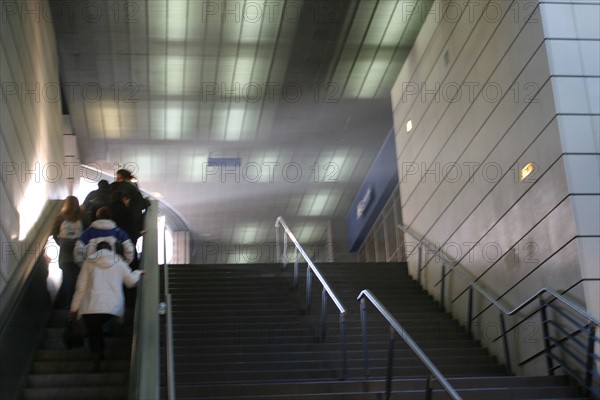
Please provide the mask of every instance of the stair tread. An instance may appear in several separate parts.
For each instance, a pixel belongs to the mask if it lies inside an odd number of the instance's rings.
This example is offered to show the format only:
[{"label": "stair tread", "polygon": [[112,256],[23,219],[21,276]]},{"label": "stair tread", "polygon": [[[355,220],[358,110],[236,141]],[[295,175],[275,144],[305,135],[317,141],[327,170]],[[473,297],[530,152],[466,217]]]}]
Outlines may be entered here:
[{"label": "stair tread", "polygon": [[[264,399],[271,398],[302,399],[316,393],[315,398],[378,398],[384,390],[384,381],[364,380],[362,336],[357,295],[366,286],[379,298],[442,371],[471,399],[477,392],[477,387],[502,383],[514,385],[512,389],[487,387],[485,400],[499,398],[533,383],[551,388],[544,393],[569,394],[574,389],[561,379],[555,388],[553,380],[511,380],[502,366],[447,313],[440,308],[438,303],[408,276],[406,264],[375,263],[367,265],[321,264],[319,269],[348,311],[345,316],[348,380],[341,381],[341,355],[337,309],[328,300],[327,335],[324,343],[318,341],[321,287],[316,278],[311,296],[312,309],[310,314],[303,313],[306,291],[303,277],[295,291],[291,291],[293,265],[289,264],[283,272],[278,265],[244,266],[184,266],[170,267],[170,287],[173,300],[174,346],[179,398],[232,398]],[[388,324],[368,306],[370,367],[371,376],[383,377],[386,373]],[[396,378],[393,382],[417,382],[418,386],[403,394],[395,392],[392,398],[413,399],[405,393],[423,393],[423,380],[417,377],[427,372],[402,341],[397,339],[394,372],[405,374],[405,380]],[[364,385],[372,386],[369,397],[365,397]],[[306,266],[301,265],[300,270],[305,272]]]}]

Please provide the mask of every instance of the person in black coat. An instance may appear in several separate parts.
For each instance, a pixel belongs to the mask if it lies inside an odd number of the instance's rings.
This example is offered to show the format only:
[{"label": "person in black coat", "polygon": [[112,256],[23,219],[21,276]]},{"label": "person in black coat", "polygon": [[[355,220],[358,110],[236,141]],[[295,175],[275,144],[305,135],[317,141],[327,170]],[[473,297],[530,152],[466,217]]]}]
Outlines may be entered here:
[{"label": "person in black coat", "polygon": [[[133,176],[129,170],[121,169],[116,172],[116,180],[110,186],[110,206],[112,213],[112,218],[128,235],[135,247],[138,238],[145,233],[144,226],[144,221],[145,211],[149,204],[147,200],[143,197],[136,184],[132,182]],[[137,267],[137,255],[131,265],[133,268]]]},{"label": "person in black coat", "polygon": [[105,206],[109,204],[110,188],[109,184],[107,180],[102,179],[98,183],[98,189],[91,191],[86,197],[82,205],[83,209],[87,216],[88,220],[90,223],[96,220],[96,212],[100,207]]}]

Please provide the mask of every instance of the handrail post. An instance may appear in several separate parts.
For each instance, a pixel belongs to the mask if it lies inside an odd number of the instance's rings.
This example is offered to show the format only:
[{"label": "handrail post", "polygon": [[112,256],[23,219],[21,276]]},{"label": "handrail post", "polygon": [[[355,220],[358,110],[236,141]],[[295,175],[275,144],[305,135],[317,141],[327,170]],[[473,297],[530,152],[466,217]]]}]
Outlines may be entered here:
[{"label": "handrail post", "polygon": [[585,395],[588,396],[591,394],[591,389],[593,376],[594,364],[594,353],[595,339],[594,341],[595,331],[596,327],[591,320],[589,323],[588,335],[587,356],[586,366],[585,387]]},{"label": "handrail post", "polygon": [[369,354],[368,349],[367,326],[366,302],[365,298],[360,298],[360,309],[361,327],[363,342],[364,361],[365,379],[369,379]]},{"label": "handrail post", "polygon": [[[386,399],[390,399],[391,391],[393,369],[394,347],[394,336],[397,332],[402,339],[427,368],[430,375],[434,376],[442,387],[450,397],[455,400],[461,400],[462,398],[427,356],[414,340],[390,313],[380,301],[366,288],[358,295],[357,300],[361,300],[361,308],[364,308],[363,299],[369,299],[389,324],[390,333],[389,337],[386,385]],[[366,318],[361,318],[361,322],[366,320]]]},{"label": "handrail post", "polygon": [[297,247],[295,247],[294,258],[295,258],[293,276],[293,289],[296,290],[298,286],[298,263],[299,265],[298,256],[298,252]]},{"label": "handrail post", "polygon": [[473,289],[470,285],[469,287],[468,304],[468,322],[467,329],[469,336],[472,336],[473,308]]},{"label": "handrail post", "polygon": [[342,379],[346,381],[347,375],[346,342],[346,335],[345,318],[345,314],[340,312],[340,317],[339,321],[340,325],[340,339],[342,355]]},{"label": "handrail post", "polygon": [[386,400],[389,400],[391,395],[392,378],[393,370],[394,347],[395,335],[395,331],[390,324],[390,331],[388,349],[388,361],[387,365],[386,388]]},{"label": "handrail post", "polygon": [[326,335],[326,331],[327,309],[327,292],[324,287],[322,290],[321,303],[321,341],[325,343]]},{"label": "handrail post", "polygon": [[[343,379],[346,379],[346,339],[345,316],[346,310],[317,268],[311,260],[281,217],[278,217],[276,221],[276,228],[279,224],[283,224],[284,234],[284,252],[286,260],[283,261],[287,263],[287,241],[288,237],[294,244],[295,248],[294,256],[295,260],[294,265],[294,285],[298,286],[298,252],[308,264],[306,278],[306,314],[310,314],[312,293],[312,277],[313,271],[323,288],[322,296],[321,321],[322,325],[321,330],[322,340],[325,341],[326,336],[327,300],[326,296],[329,295],[340,312],[340,336],[342,355],[342,373]],[[279,241],[277,237],[277,246]]]},{"label": "handrail post", "polygon": [[172,309],[172,304],[171,295],[169,292],[166,296],[167,308],[167,358],[166,362],[167,366],[167,378],[168,400],[176,400],[175,391],[175,385],[174,362],[173,339]]},{"label": "handrail post", "polygon": [[311,304],[312,288],[312,271],[310,267],[310,265],[307,269],[306,284],[306,314],[310,313]]},{"label": "handrail post", "polygon": [[419,242],[418,247],[418,281],[419,285],[421,285],[421,281],[422,265],[422,260],[423,256],[422,251],[422,247],[423,247],[421,242]]},{"label": "handrail post", "polygon": [[446,267],[445,263],[442,263],[442,270],[441,275],[442,273],[441,281],[441,285],[440,292],[441,290],[440,298],[440,302],[442,309],[445,309],[445,278],[446,274],[445,271]]},{"label": "handrail post", "polygon": [[279,227],[279,221],[278,219],[276,220],[275,229],[276,240],[275,259],[275,263],[279,263],[281,258],[280,247]]},{"label": "handrail post", "polygon": [[547,314],[546,305],[543,300],[541,293],[538,297],[540,304],[540,313],[542,321],[542,327],[544,342],[544,347],[546,355],[546,359],[548,372],[548,375],[554,375],[554,369],[553,364],[552,357],[550,357],[551,349],[549,339],[549,331],[547,321]]},{"label": "handrail post", "polygon": [[431,377],[431,373],[427,375],[426,384],[426,391],[425,400],[431,400],[432,398],[432,392],[433,386]]},{"label": "handrail post", "polygon": [[287,234],[285,233],[284,232],[283,243],[283,250],[282,254],[283,260],[283,267],[284,269],[287,265],[288,260],[287,257],[288,238]]},{"label": "handrail post", "polygon": [[[597,332],[600,325],[600,319],[592,315],[581,306],[568,299],[564,295],[551,288],[545,287],[540,289],[512,309],[506,308],[495,296],[480,285],[469,273],[468,268],[465,272],[459,262],[450,259],[438,254],[440,249],[432,249],[425,236],[417,235],[402,224],[395,225],[405,233],[416,239],[419,250],[418,256],[418,282],[421,283],[422,272],[426,267],[422,265],[424,261],[422,255],[422,247],[441,257],[442,265],[442,279],[435,284],[441,284],[441,306],[445,305],[445,268],[454,273],[468,285],[469,296],[468,325],[469,334],[473,334],[473,321],[477,316],[473,317],[474,310],[473,297],[474,290],[502,313],[500,324],[505,324],[504,318],[512,316],[534,302],[537,298],[540,305],[533,313],[510,328],[507,332],[511,332],[536,313],[540,314],[544,343],[544,348],[526,360],[522,361],[519,365],[523,365],[540,356],[545,355],[549,375],[554,375],[557,368],[563,367],[568,374],[578,381],[582,382],[589,379],[579,367],[591,362],[583,356],[577,358],[578,365],[574,368],[564,360],[554,358],[552,341],[558,339],[550,336],[553,331],[551,324],[558,321],[556,315],[547,313],[551,303],[556,300],[563,304],[573,313],[583,317],[594,325],[594,341],[598,340]],[[504,350],[508,368],[512,368],[510,361],[510,350],[507,343],[508,339],[506,328],[503,327]],[[464,289],[455,299],[449,296],[450,304],[454,303],[468,289]],[[564,340],[569,340],[575,338],[575,332],[561,339],[557,346]],[[552,298],[546,302],[543,296],[547,293]],[[580,327],[577,332],[581,332],[585,335],[585,327]],[[592,363],[592,371],[597,370],[595,360]],[[595,343],[587,353],[593,354]],[[590,347],[589,343],[582,346]],[[500,336],[493,341],[499,340]]]},{"label": "handrail post", "polygon": [[512,373],[511,361],[510,356],[510,352],[508,343],[508,339],[506,330],[504,314],[500,311],[499,316],[500,322],[503,340],[503,344],[504,352],[506,367],[508,374]]}]

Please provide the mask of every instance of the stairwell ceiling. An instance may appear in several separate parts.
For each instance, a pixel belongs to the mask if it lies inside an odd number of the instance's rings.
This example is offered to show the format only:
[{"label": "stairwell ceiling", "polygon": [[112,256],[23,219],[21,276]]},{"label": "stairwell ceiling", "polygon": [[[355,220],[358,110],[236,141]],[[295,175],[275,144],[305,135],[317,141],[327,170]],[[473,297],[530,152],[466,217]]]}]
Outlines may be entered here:
[{"label": "stairwell ceiling", "polygon": [[[431,5],[432,0],[335,0],[313,1],[289,0],[205,1],[201,0],[51,1],[58,46],[63,93],[83,164],[101,167],[104,172],[112,175],[117,164],[134,170],[144,191],[162,194],[161,200],[176,210],[189,227],[197,243],[206,242],[237,244],[273,242],[275,217],[283,216],[302,243],[325,242],[330,220],[338,250],[347,251],[344,218],[360,184],[393,123],[389,93]],[[213,167],[207,158],[240,158],[240,166]]]}]

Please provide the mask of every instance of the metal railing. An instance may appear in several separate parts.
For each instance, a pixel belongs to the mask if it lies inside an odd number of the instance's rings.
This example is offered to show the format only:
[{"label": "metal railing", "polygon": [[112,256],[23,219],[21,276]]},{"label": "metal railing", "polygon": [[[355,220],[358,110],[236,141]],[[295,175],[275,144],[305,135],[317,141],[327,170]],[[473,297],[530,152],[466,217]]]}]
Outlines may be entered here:
[{"label": "metal railing", "polygon": [[[542,288],[513,309],[508,309],[477,283],[460,268],[460,263],[449,260],[440,253],[440,249],[427,244],[425,236],[420,238],[403,225],[397,224],[398,228],[418,241],[416,246],[418,259],[418,280],[421,284],[421,273],[426,267],[423,257],[423,247],[442,261],[440,285],[440,303],[444,308],[445,288],[445,278],[451,272],[456,273],[468,286],[468,299],[467,330],[471,335],[473,322],[477,317],[473,317],[473,297],[474,291],[482,296],[498,309],[501,333],[494,341],[502,339],[505,362],[508,372],[512,371],[505,317],[513,316],[527,307],[535,301],[539,301],[539,307],[530,315],[526,319],[539,312],[541,316],[542,326],[544,337],[544,350],[526,360],[522,361],[519,365],[523,365],[542,355],[547,357],[548,374],[552,375],[556,369],[561,368],[573,378],[583,385],[587,393],[600,397],[600,389],[593,383],[600,380],[600,376],[595,367],[600,361],[600,357],[594,353],[594,348],[600,345],[600,338],[597,333],[600,321],[578,305],[569,300],[551,288]],[[548,307],[561,314],[563,320],[571,322],[574,328],[567,330],[563,329],[557,320],[549,319],[547,311]],[[559,349],[576,363],[583,367],[585,377],[574,368],[570,367],[564,358],[553,353],[553,349]],[[573,341],[577,347],[585,349],[582,361],[580,355],[564,346],[566,341]],[[559,338],[555,338],[550,335],[550,326],[563,335]],[[559,312],[555,302],[562,304],[571,313]],[[578,342],[579,334],[587,336],[584,345]],[[573,314],[585,323],[577,323]],[[544,295],[549,295],[551,299],[545,299]]]},{"label": "metal railing", "polygon": [[140,262],[140,269],[145,271],[143,282],[138,286],[136,300],[130,369],[129,390],[129,400],[152,399],[160,399],[160,339],[158,311],[159,283],[159,277],[157,243],[157,204],[154,200],[151,206],[147,209],[145,217],[145,228],[147,232],[144,236],[144,248]]},{"label": "metal railing", "polygon": [[20,258],[17,265],[11,270],[15,271],[9,277],[6,285],[0,294],[0,328],[3,329],[6,325],[5,321],[9,319],[14,310],[18,298],[23,289],[36,262],[43,251],[48,238],[52,233],[53,224],[60,210],[63,201],[55,200],[49,200],[36,223],[31,229],[24,241],[11,240],[10,242],[3,243],[3,257],[11,258],[13,254]]},{"label": "metal railing", "polygon": [[388,345],[388,356],[386,380],[385,398],[389,399],[391,394],[393,369],[394,351],[395,333],[399,334],[404,341],[430,372],[426,380],[425,400],[432,399],[432,377],[435,378],[450,397],[455,400],[461,400],[462,398],[418,345],[386,308],[369,290],[366,289],[361,292],[357,298],[360,302],[361,325],[365,366],[365,377],[369,379],[369,357],[367,331],[366,302],[367,298],[378,310],[390,325],[390,335]]},{"label": "metal railing", "polygon": [[169,266],[167,261],[166,240],[166,224],[163,233],[163,256],[164,260],[163,273],[163,283],[164,295],[166,306],[165,315],[166,313],[166,362],[167,392],[169,400],[176,400],[175,389],[174,358],[173,345],[173,333],[172,310],[172,303],[169,282]]},{"label": "metal railing", "polygon": [[[339,320],[340,338],[342,358],[342,376],[344,380],[347,374],[346,359],[346,337],[345,320],[346,310],[326,281],[291,231],[281,216],[276,219],[275,227],[276,229],[276,246],[277,262],[281,259],[284,269],[287,264],[287,258],[288,237],[294,244],[294,264],[293,287],[294,291],[298,286],[298,254],[300,254],[307,263],[306,286],[306,314],[310,313],[312,293],[312,275],[315,275],[323,287],[321,298],[321,315],[320,322],[321,340],[325,341],[326,336],[327,304],[327,295],[331,299],[339,311]],[[279,228],[280,224],[284,229],[283,252],[280,252],[280,247]]]},{"label": "metal railing", "polygon": [[[63,202],[59,200],[48,200],[38,219],[23,241],[15,237],[2,244],[2,279],[9,279],[0,294],[0,397],[9,399],[21,397],[21,388],[19,384],[20,378],[28,373],[28,365],[27,361],[38,344],[40,338],[44,331],[46,318],[52,307],[50,297],[44,298],[39,290],[47,281],[47,277],[41,274],[47,274],[47,263],[40,260],[44,255],[48,238],[52,233],[53,224],[59,212]],[[10,262],[14,256],[16,265]],[[35,297],[35,301],[31,301],[30,295]],[[28,311],[30,307],[35,307],[35,310]],[[6,263],[11,267],[4,269]],[[28,310],[24,316],[22,310]],[[3,273],[8,272],[8,276]]]}]

